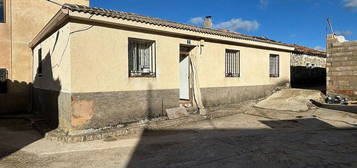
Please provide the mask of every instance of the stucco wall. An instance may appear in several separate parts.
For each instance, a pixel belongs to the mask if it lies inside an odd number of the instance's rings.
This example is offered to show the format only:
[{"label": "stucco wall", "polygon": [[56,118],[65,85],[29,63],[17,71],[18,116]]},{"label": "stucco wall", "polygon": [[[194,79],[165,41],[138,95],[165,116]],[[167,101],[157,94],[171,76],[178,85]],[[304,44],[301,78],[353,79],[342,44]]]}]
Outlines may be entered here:
[{"label": "stucco wall", "polygon": [[[71,34],[72,72],[72,92],[76,93],[121,91],[159,89],[175,89],[179,88],[179,44],[187,44],[187,39],[166,36],[154,34],[137,32],[99,26],[92,26],[76,23],[71,23],[71,31],[76,33]],[[239,86],[264,85],[271,85],[289,81],[290,75],[290,52],[275,51],[209,42],[205,42],[201,56],[198,47],[192,53],[198,55],[200,84],[201,88],[214,87]],[[156,46],[156,52],[157,78],[128,78],[128,37],[155,40]],[[241,77],[237,78],[229,78],[225,77],[225,49],[236,49],[240,50],[241,56]],[[280,54],[280,78],[275,78],[269,77],[269,54]],[[191,44],[199,44],[199,42],[192,40]]]},{"label": "stucco wall", "polygon": [[[71,59],[70,52],[70,24],[67,24],[61,28],[45,40],[43,41],[33,49],[33,63],[34,67],[32,71],[33,87],[33,110],[45,117],[50,122],[52,127],[55,128],[59,127],[65,129],[70,127],[71,103],[71,95],[70,91],[71,83],[71,67],[70,63]],[[40,48],[42,51],[42,74],[41,76],[37,73],[38,63],[38,54]]]},{"label": "stucco wall", "polygon": [[[71,43],[70,38],[70,24],[67,24],[55,32],[45,40],[43,41],[33,49],[33,60],[34,68],[32,69],[33,83],[33,87],[48,90],[67,92],[69,93],[71,90],[71,55],[70,47]],[[38,61],[38,54],[40,48],[42,51],[42,76],[37,75]]]},{"label": "stucco wall", "polygon": [[[59,102],[51,103],[48,109],[55,107],[60,111],[53,110],[58,117],[61,128],[67,131],[94,128],[98,128],[136,121],[143,119],[161,116],[165,115],[165,109],[179,106],[179,48],[180,44],[187,44],[188,39],[175,36],[151,32],[135,31],[130,29],[114,26],[92,25],[70,22],[60,30],[60,36],[55,33],[35,47],[35,51],[42,45],[43,53],[49,52],[52,57],[45,57],[44,61],[50,59],[51,66],[45,66],[52,70],[52,75],[46,75],[42,78],[36,79],[34,85],[39,94],[43,93],[47,96],[59,96],[58,98],[46,98],[46,100],[54,100]],[[197,55],[199,64],[198,71],[203,100],[206,106],[235,103],[245,100],[258,98],[269,94],[275,85],[290,82],[290,52],[287,52],[229,44],[225,44],[212,41],[205,41],[201,54],[198,46],[191,53]],[[155,41],[156,51],[156,77],[128,77],[128,37]],[[233,49],[240,50],[241,62],[241,77],[235,78],[225,78],[225,49]],[[278,54],[280,58],[280,76],[276,78],[269,77],[269,54]],[[60,83],[61,88],[50,88],[52,79]],[[191,44],[196,45],[201,43],[196,40],[191,40]],[[52,66],[60,62],[62,66],[58,69]],[[69,92],[71,96],[60,96],[63,92]],[[54,43],[58,48],[58,52],[53,52]],[[54,90],[51,94],[42,90]],[[36,60],[34,63],[34,73],[37,67]],[[34,61],[37,54],[34,51]],[[59,54],[64,50],[65,55]],[[66,44],[68,38],[70,43]]]}]

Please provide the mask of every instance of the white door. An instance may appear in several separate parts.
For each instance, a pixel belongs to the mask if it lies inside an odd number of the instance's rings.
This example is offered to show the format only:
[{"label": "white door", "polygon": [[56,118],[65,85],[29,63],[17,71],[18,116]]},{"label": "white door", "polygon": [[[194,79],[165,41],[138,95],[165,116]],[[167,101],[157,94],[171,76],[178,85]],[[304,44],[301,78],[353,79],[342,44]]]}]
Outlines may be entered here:
[{"label": "white door", "polygon": [[190,100],[189,95],[189,57],[187,56],[179,56],[181,57],[180,60],[180,99]]}]

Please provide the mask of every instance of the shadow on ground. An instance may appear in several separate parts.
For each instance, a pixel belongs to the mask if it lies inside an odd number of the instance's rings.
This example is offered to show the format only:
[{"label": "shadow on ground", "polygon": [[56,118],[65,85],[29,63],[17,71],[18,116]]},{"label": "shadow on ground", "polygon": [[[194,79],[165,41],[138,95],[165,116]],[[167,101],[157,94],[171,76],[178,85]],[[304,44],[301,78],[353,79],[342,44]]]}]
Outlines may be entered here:
[{"label": "shadow on ground", "polygon": [[185,130],[145,130],[142,135],[140,141],[135,150],[127,167],[213,167],[272,167],[276,168],[297,167],[357,167],[357,145],[355,141],[357,137],[357,131],[332,129],[334,127],[324,122],[314,118],[307,119],[267,121],[260,121],[272,129],[228,129],[206,130],[189,129]]},{"label": "shadow on ground", "polygon": [[32,125],[31,124],[28,120],[22,119],[1,119],[0,122],[0,159],[9,155],[34,142],[42,138],[42,137],[39,132],[33,129]]},{"label": "shadow on ground", "polygon": [[323,104],[313,100],[310,100],[312,103],[318,107],[326,109],[328,109],[340,111],[348,112],[352,113],[357,114],[357,106],[340,105],[328,104]]},{"label": "shadow on ground", "polygon": [[[47,53],[44,59],[41,60],[41,69],[42,70],[38,69],[34,80],[30,87],[34,86],[32,89],[32,113],[21,117],[22,113],[18,114],[10,113],[0,115],[0,159],[5,157],[36,141],[42,138],[45,134],[45,133],[55,129],[58,127],[58,116],[59,92],[54,92],[50,93],[34,88],[41,86],[46,86],[54,88],[61,90],[61,82],[57,79],[53,79],[52,64],[51,57],[50,53]],[[0,111],[7,108],[0,106],[0,107]],[[29,102],[28,100],[25,102]]]}]

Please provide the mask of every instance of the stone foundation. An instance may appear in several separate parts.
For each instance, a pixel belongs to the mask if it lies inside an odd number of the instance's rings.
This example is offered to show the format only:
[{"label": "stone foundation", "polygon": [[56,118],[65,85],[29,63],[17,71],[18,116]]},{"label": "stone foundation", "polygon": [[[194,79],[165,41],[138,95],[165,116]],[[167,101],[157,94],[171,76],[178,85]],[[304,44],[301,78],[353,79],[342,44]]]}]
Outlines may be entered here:
[{"label": "stone foundation", "polygon": [[201,89],[203,104],[206,106],[214,106],[228,104],[233,104],[238,103],[249,100],[252,100],[264,97],[270,95],[276,86],[272,85],[260,85],[256,86],[243,86],[229,87],[225,87],[205,88]]},{"label": "stone foundation", "polygon": [[[133,122],[148,118],[153,118],[161,116],[165,116],[165,109],[179,106],[179,89],[174,89],[170,90],[160,90],[138,91],[101,92],[93,93],[72,93],[72,125],[78,129],[98,128],[113,125]],[[76,113],[82,113],[75,116],[73,115]],[[85,122],[80,120],[88,120]],[[88,113],[90,114],[83,114]]]},{"label": "stone foundation", "polygon": [[[113,127],[124,124],[124,125],[141,120],[166,116],[165,109],[171,108],[179,106],[179,89],[163,90],[139,91],[98,92],[90,93],[65,93],[56,91],[52,91],[40,89],[34,89],[34,107],[41,114],[45,116],[48,121],[50,121],[52,126],[58,126],[59,129],[70,134],[76,132],[83,130],[98,129]],[[234,104],[249,100],[261,98],[270,95],[275,87],[274,85],[264,85],[260,86],[250,86],[228,87],[206,88],[201,89],[203,102],[206,107],[230,104]]]}]

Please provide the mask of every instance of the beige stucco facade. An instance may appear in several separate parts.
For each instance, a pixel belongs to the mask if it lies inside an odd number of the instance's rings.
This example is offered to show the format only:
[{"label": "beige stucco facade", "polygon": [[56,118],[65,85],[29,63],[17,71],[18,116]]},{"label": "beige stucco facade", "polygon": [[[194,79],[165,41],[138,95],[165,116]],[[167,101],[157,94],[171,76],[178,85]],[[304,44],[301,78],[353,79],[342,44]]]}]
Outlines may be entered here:
[{"label": "beige stucco facade", "polygon": [[[58,10],[59,6],[44,0],[5,0],[5,23],[0,23],[0,68],[6,68],[8,71],[8,94],[0,94],[0,113],[10,112],[31,111],[31,96],[32,74],[32,52],[28,44],[36,35],[48,22]],[[89,0],[58,0],[55,2],[64,3],[73,3],[85,5],[89,6]]]},{"label": "beige stucco facade", "polygon": [[[186,44],[188,39],[155,34],[136,32],[128,30],[122,30],[118,28],[111,28],[100,26],[94,26],[87,30],[72,34],[71,39],[72,73],[72,81],[71,92],[79,93],[86,92],[130,91],[135,90],[162,89],[175,89],[179,88],[179,48],[180,44]],[[209,87],[245,86],[256,85],[269,85],[289,81],[290,71],[290,53],[278,51],[218,43],[214,42],[205,41],[200,54],[200,47],[196,47],[191,53],[198,56],[200,86],[204,88]],[[139,38],[143,39],[154,40],[156,45],[156,52],[157,78],[128,78],[128,38]],[[240,50],[241,64],[241,76],[238,78],[231,78],[225,77],[225,49],[229,49]],[[269,54],[279,54],[281,61],[280,67],[281,73],[279,78],[269,78]],[[83,29],[91,25],[75,23],[71,23],[71,31]],[[192,40],[191,43],[199,46],[200,41]]]},{"label": "beige stucco facade", "polygon": [[[57,15],[36,37],[30,44],[33,49],[33,73],[34,87],[38,96],[38,102],[46,102],[49,106],[46,111],[54,107],[58,115],[59,127],[67,131],[80,129],[97,128],[123,123],[135,121],[149,117],[163,116],[165,109],[179,106],[180,73],[179,66],[180,45],[190,45],[195,47],[190,53],[196,56],[197,60],[199,87],[201,88],[204,104],[208,106],[212,105],[232,103],[264,96],[270,92],[277,85],[289,83],[290,79],[290,56],[294,48],[288,46],[220,36],[124,20],[69,11],[62,9]],[[155,43],[156,77],[128,77],[128,46],[129,38],[151,40]],[[225,77],[225,53],[226,49],[240,50],[240,77]],[[279,77],[269,77],[269,54],[279,55]],[[38,65],[37,56],[40,48],[42,52],[43,77],[36,75]]]}]

